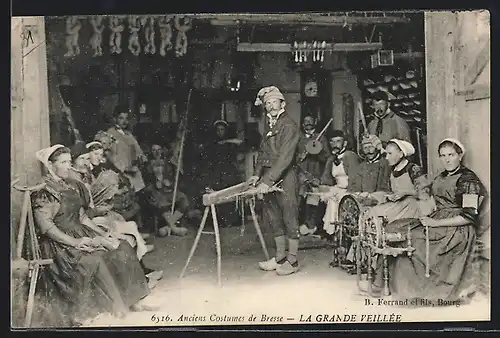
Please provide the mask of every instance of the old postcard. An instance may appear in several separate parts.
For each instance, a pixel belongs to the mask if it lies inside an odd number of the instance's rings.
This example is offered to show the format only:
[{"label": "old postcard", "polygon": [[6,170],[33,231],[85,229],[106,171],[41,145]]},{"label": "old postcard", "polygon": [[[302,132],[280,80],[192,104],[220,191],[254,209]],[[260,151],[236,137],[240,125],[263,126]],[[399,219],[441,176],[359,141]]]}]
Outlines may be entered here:
[{"label": "old postcard", "polygon": [[490,18],[488,10],[469,11],[345,12],[294,14],[267,13],[205,13],[44,17],[13,17],[11,39],[11,202],[12,328],[99,327],[145,326],[168,327],[306,324],[383,323],[490,321]]}]

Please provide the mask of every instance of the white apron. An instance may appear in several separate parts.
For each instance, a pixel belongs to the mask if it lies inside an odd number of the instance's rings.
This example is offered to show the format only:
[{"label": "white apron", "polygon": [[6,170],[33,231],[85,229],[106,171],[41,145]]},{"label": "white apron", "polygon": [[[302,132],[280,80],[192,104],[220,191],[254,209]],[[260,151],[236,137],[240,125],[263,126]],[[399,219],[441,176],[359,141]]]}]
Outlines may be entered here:
[{"label": "white apron", "polygon": [[324,230],[330,235],[334,233],[336,228],[335,223],[338,222],[338,215],[339,203],[342,197],[347,193],[348,179],[343,163],[342,162],[337,166],[332,164],[332,175],[336,181],[336,185],[330,188],[330,192],[334,195],[327,201],[327,205],[324,217],[323,218],[324,226]]},{"label": "white apron", "polygon": [[136,222],[128,222],[119,214],[115,212],[111,211],[106,216],[102,216],[94,217],[92,220],[95,224],[101,227],[106,229],[110,233],[116,235],[124,235],[125,239],[132,247],[136,247],[136,252],[138,260],[141,260],[143,256],[147,253],[147,249],[146,244],[144,240],[138,230]]}]

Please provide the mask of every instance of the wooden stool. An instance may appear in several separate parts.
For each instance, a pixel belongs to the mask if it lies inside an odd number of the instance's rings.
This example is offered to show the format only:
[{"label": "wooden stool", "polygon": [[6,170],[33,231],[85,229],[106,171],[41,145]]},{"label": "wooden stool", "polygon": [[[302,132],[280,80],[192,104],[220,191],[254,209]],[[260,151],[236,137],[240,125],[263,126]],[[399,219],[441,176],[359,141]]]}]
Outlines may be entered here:
[{"label": "wooden stool", "polygon": [[[217,256],[217,269],[218,285],[222,287],[222,274],[221,249],[219,227],[215,204],[206,205],[204,212],[195,240],[189,254],[188,258],[179,278],[183,278],[189,264],[194,254],[202,234],[208,234],[215,235],[215,240]],[[257,233],[264,253],[267,260],[270,259],[262,232],[259,225],[255,211],[255,205],[252,198],[250,201],[250,209],[254,225]],[[212,232],[204,231],[205,224],[208,217],[209,212],[211,212],[214,231]]]},{"label": "wooden stool", "polygon": [[[41,189],[46,185],[43,183],[33,187],[21,186],[17,186],[17,180],[11,183],[11,185],[16,190],[23,192],[23,203],[21,211],[21,217],[19,230],[17,240],[17,244],[15,260],[12,264],[12,269],[19,269],[26,268],[27,264],[28,274],[30,281],[24,326],[29,327],[31,326],[35,292],[41,266],[54,263],[52,259],[41,259],[40,249],[34,224],[34,222],[31,201],[31,193]],[[24,238],[26,233],[26,223],[28,223],[28,228],[30,245],[32,260],[26,261],[22,258],[22,254],[24,242]]]}]

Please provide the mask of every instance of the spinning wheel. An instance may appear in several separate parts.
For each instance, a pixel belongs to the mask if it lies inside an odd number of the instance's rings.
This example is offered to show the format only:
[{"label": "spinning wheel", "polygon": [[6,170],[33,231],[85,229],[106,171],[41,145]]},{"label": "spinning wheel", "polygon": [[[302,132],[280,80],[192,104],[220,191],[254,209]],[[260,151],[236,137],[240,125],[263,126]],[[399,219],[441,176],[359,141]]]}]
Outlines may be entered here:
[{"label": "spinning wheel", "polygon": [[347,258],[349,250],[353,248],[359,232],[359,225],[360,216],[364,214],[369,207],[377,204],[374,200],[361,197],[356,193],[348,194],[342,197],[339,203],[338,217],[339,221],[334,236],[335,247],[334,248],[334,260],[332,263],[333,267],[339,265],[341,268],[349,270],[355,267],[354,261],[348,261]]}]

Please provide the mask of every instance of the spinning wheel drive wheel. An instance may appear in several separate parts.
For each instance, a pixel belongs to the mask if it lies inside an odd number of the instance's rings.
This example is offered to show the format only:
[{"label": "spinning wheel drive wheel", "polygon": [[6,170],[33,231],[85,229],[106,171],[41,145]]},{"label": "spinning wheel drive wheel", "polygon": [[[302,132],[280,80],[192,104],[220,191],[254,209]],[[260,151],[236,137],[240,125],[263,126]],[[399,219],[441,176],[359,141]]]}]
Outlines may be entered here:
[{"label": "spinning wheel drive wheel", "polygon": [[362,205],[354,195],[345,195],[340,199],[338,212],[339,226],[337,230],[336,251],[335,259],[337,260],[340,267],[347,270],[351,270],[355,268],[355,261],[352,257],[348,257],[349,251],[355,249],[353,248],[354,240],[359,233],[358,224],[359,219],[364,209]]}]

